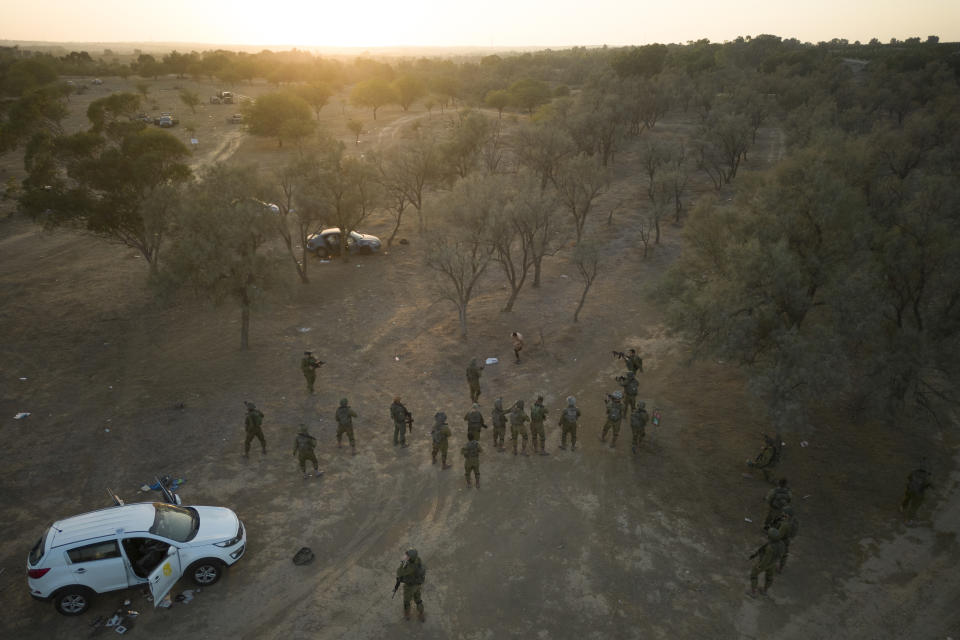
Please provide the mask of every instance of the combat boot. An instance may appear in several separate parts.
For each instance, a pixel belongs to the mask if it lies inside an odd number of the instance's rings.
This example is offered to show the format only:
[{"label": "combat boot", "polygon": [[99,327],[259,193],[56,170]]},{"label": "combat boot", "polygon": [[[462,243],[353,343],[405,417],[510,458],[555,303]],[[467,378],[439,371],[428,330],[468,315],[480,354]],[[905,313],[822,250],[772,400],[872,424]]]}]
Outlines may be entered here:
[{"label": "combat boot", "polygon": [[418,614],[418,618],[421,623],[425,622],[426,621],[426,617],[424,612],[419,610]]},{"label": "combat boot", "polygon": [[470,477],[469,476],[466,478],[466,482],[467,488],[472,488],[472,482]]},{"label": "combat boot", "polygon": [[477,476],[476,481],[476,489],[480,490],[480,478],[481,477]]},{"label": "combat boot", "polygon": [[435,453],[432,457],[432,463],[434,466],[437,462],[436,456]]},{"label": "combat boot", "polygon": [[442,464],[441,470],[446,470],[451,468],[451,465],[446,464],[445,460]]},{"label": "combat boot", "polygon": [[410,620],[410,608],[405,606],[404,611],[404,619],[408,621]]}]

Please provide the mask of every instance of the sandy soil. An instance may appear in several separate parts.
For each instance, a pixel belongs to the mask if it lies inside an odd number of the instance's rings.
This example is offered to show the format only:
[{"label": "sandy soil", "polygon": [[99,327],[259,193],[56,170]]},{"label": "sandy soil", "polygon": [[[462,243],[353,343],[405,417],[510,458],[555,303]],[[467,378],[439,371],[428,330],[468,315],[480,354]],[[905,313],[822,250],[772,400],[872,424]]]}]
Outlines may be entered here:
[{"label": "sandy soil", "polygon": [[[960,638],[958,511],[955,432],[848,422],[829,414],[800,434],[788,434],[783,470],[794,486],[802,528],[786,570],[765,600],[746,598],[750,554],[760,542],[765,482],[743,476],[745,459],[755,454],[766,424],[735,367],[723,362],[690,363],[647,294],[682,248],[679,229],[666,225],[662,245],[644,262],[629,227],[640,207],[633,149],[619,153],[615,182],[587,225],[607,242],[608,261],[576,325],[570,322],[581,292],[566,249],[545,263],[542,288],[523,290],[512,313],[500,313],[508,292],[492,268],[470,310],[470,340],[458,340],[454,308],[436,300],[410,220],[401,232],[412,241],[378,257],[311,265],[311,281],[253,314],[250,352],[238,351],[239,314],[233,308],[158,307],[145,288],[146,268],[135,252],[65,231],[43,233],[17,217],[0,221],[0,416],[5,446],[0,451],[0,594],[5,608],[0,635],[12,638],[77,638],[126,596],[141,613],[130,633],[143,638],[574,638]],[[103,597],[81,618],[65,618],[29,598],[23,573],[25,554],[52,520],[106,506],[106,486],[130,500],[148,499],[136,489],[159,472],[183,476],[185,503],[231,506],[249,530],[248,555],[189,604],[155,612],[137,589]],[[466,438],[461,417],[470,406],[463,367],[472,356],[502,358],[483,372],[481,404],[487,416],[497,394],[508,402],[546,393],[549,456],[524,458],[495,452],[485,431],[481,491],[465,489],[459,448]],[[627,426],[616,450],[597,441],[604,396],[623,369],[609,351],[635,345],[645,358],[640,397],[663,412],[663,426],[650,428],[640,456],[630,456]],[[282,158],[274,143],[240,137],[221,120],[232,108],[203,106],[210,129],[200,134],[204,161],[233,154],[269,165]],[[394,570],[408,547],[419,549],[428,567],[426,624],[402,621],[400,599],[390,600]],[[922,525],[907,529],[896,518],[904,477],[923,454],[931,456],[937,490],[922,508]],[[290,455],[297,424],[304,420],[318,438],[323,479],[304,481]],[[440,408],[451,417],[453,470],[429,464],[429,417]],[[270,454],[242,459],[244,399],[263,409]],[[578,396],[583,413],[578,452],[559,451],[555,417],[569,394]],[[336,449],[332,415],[344,394],[357,411],[358,456]],[[394,449],[388,407],[398,393],[416,417],[410,449]],[[778,130],[763,130],[747,170],[763,168],[783,153]],[[301,351],[311,346],[324,361],[314,396],[306,394],[298,365]],[[361,140],[393,135],[396,120],[419,115],[384,109]],[[528,338],[523,363],[512,365],[509,334],[517,329]],[[305,544],[317,554],[313,564],[297,568],[290,559]],[[348,140],[339,107],[323,111]],[[668,119],[662,135],[681,133],[690,123]],[[384,216],[363,230],[383,234],[391,225]],[[8,156],[4,171],[17,171]]]}]

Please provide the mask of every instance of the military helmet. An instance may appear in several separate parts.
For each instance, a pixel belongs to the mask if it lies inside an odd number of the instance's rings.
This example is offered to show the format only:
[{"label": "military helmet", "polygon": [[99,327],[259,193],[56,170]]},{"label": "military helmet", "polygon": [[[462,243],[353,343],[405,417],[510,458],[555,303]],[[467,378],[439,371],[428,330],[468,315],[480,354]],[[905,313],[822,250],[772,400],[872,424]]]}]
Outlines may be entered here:
[{"label": "military helmet", "polygon": [[408,558],[410,561],[414,561],[418,558],[418,553],[416,549],[408,549],[405,553],[405,554]]},{"label": "military helmet", "polygon": [[299,433],[304,434],[308,433],[308,427],[304,424],[302,422],[299,426]]},{"label": "military helmet", "polygon": [[447,417],[444,411],[438,411],[435,415],[435,420],[444,421],[446,421]]},{"label": "military helmet", "polygon": [[792,505],[789,504],[784,506],[781,510],[782,512],[791,516],[795,515],[794,514],[794,509]]},{"label": "military helmet", "polygon": [[576,398],[573,396],[568,396],[566,400],[567,400],[567,402],[568,406],[573,407],[576,405]]},{"label": "military helmet", "polygon": [[498,397],[495,401],[495,407],[498,409],[502,409],[502,397]]},{"label": "military helmet", "polygon": [[398,403],[401,401],[401,396],[397,395],[393,397],[393,402]]},{"label": "military helmet", "polygon": [[536,398],[538,401],[544,399],[544,394],[541,392],[536,394]]},{"label": "military helmet", "polygon": [[245,407],[249,410],[255,409],[257,407],[256,406],[253,402],[249,401],[244,401]]},{"label": "military helmet", "polygon": [[346,407],[348,404],[348,399],[345,397],[344,397],[340,399],[339,403],[341,407]]},{"label": "military helmet", "polygon": [[622,391],[615,391],[611,396],[617,400],[622,400],[623,396],[623,395]]}]

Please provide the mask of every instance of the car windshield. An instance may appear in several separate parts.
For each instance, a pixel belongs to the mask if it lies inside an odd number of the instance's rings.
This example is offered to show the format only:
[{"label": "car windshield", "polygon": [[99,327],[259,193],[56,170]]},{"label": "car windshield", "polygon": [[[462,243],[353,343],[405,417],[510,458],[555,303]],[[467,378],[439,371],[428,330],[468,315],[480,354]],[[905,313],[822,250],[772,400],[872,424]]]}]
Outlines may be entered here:
[{"label": "car windshield", "polygon": [[155,520],[149,531],[156,535],[179,542],[187,542],[195,536],[199,528],[199,517],[196,510],[160,503],[153,503],[156,510]]},{"label": "car windshield", "polygon": [[28,560],[30,564],[34,566],[39,563],[43,556],[45,548],[45,544],[46,538],[51,528],[47,528],[32,549],[31,549]]}]

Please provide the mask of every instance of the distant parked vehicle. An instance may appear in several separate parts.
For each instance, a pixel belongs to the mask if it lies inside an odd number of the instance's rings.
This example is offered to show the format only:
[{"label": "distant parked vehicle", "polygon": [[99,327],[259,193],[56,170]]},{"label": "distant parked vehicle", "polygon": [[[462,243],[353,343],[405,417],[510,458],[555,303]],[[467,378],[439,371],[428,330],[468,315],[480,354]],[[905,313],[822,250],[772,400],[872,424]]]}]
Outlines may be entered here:
[{"label": "distant parked vehicle", "polygon": [[227,118],[227,122],[230,124],[242,124],[244,120],[242,113],[236,113]]},{"label": "distant parked vehicle", "polygon": [[[322,259],[340,254],[340,228],[329,228],[317,233],[308,236],[306,249]],[[351,231],[347,240],[347,249],[351,255],[359,253],[368,254],[379,252],[382,246],[379,238],[369,234],[363,234],[356,231]]]},{"label": "distant parked vehicle", "polygon": [[167,112],[162,112],[159,117],[154,119],[154,124],[159,127],[168,128],[179,124],[179,119],[171,113]]},{"label": "distant parked vehicle", "polygon": [[220,91],[210,98],[210,104],[234,104],[234,97],[232,92],[226,91]]}]

